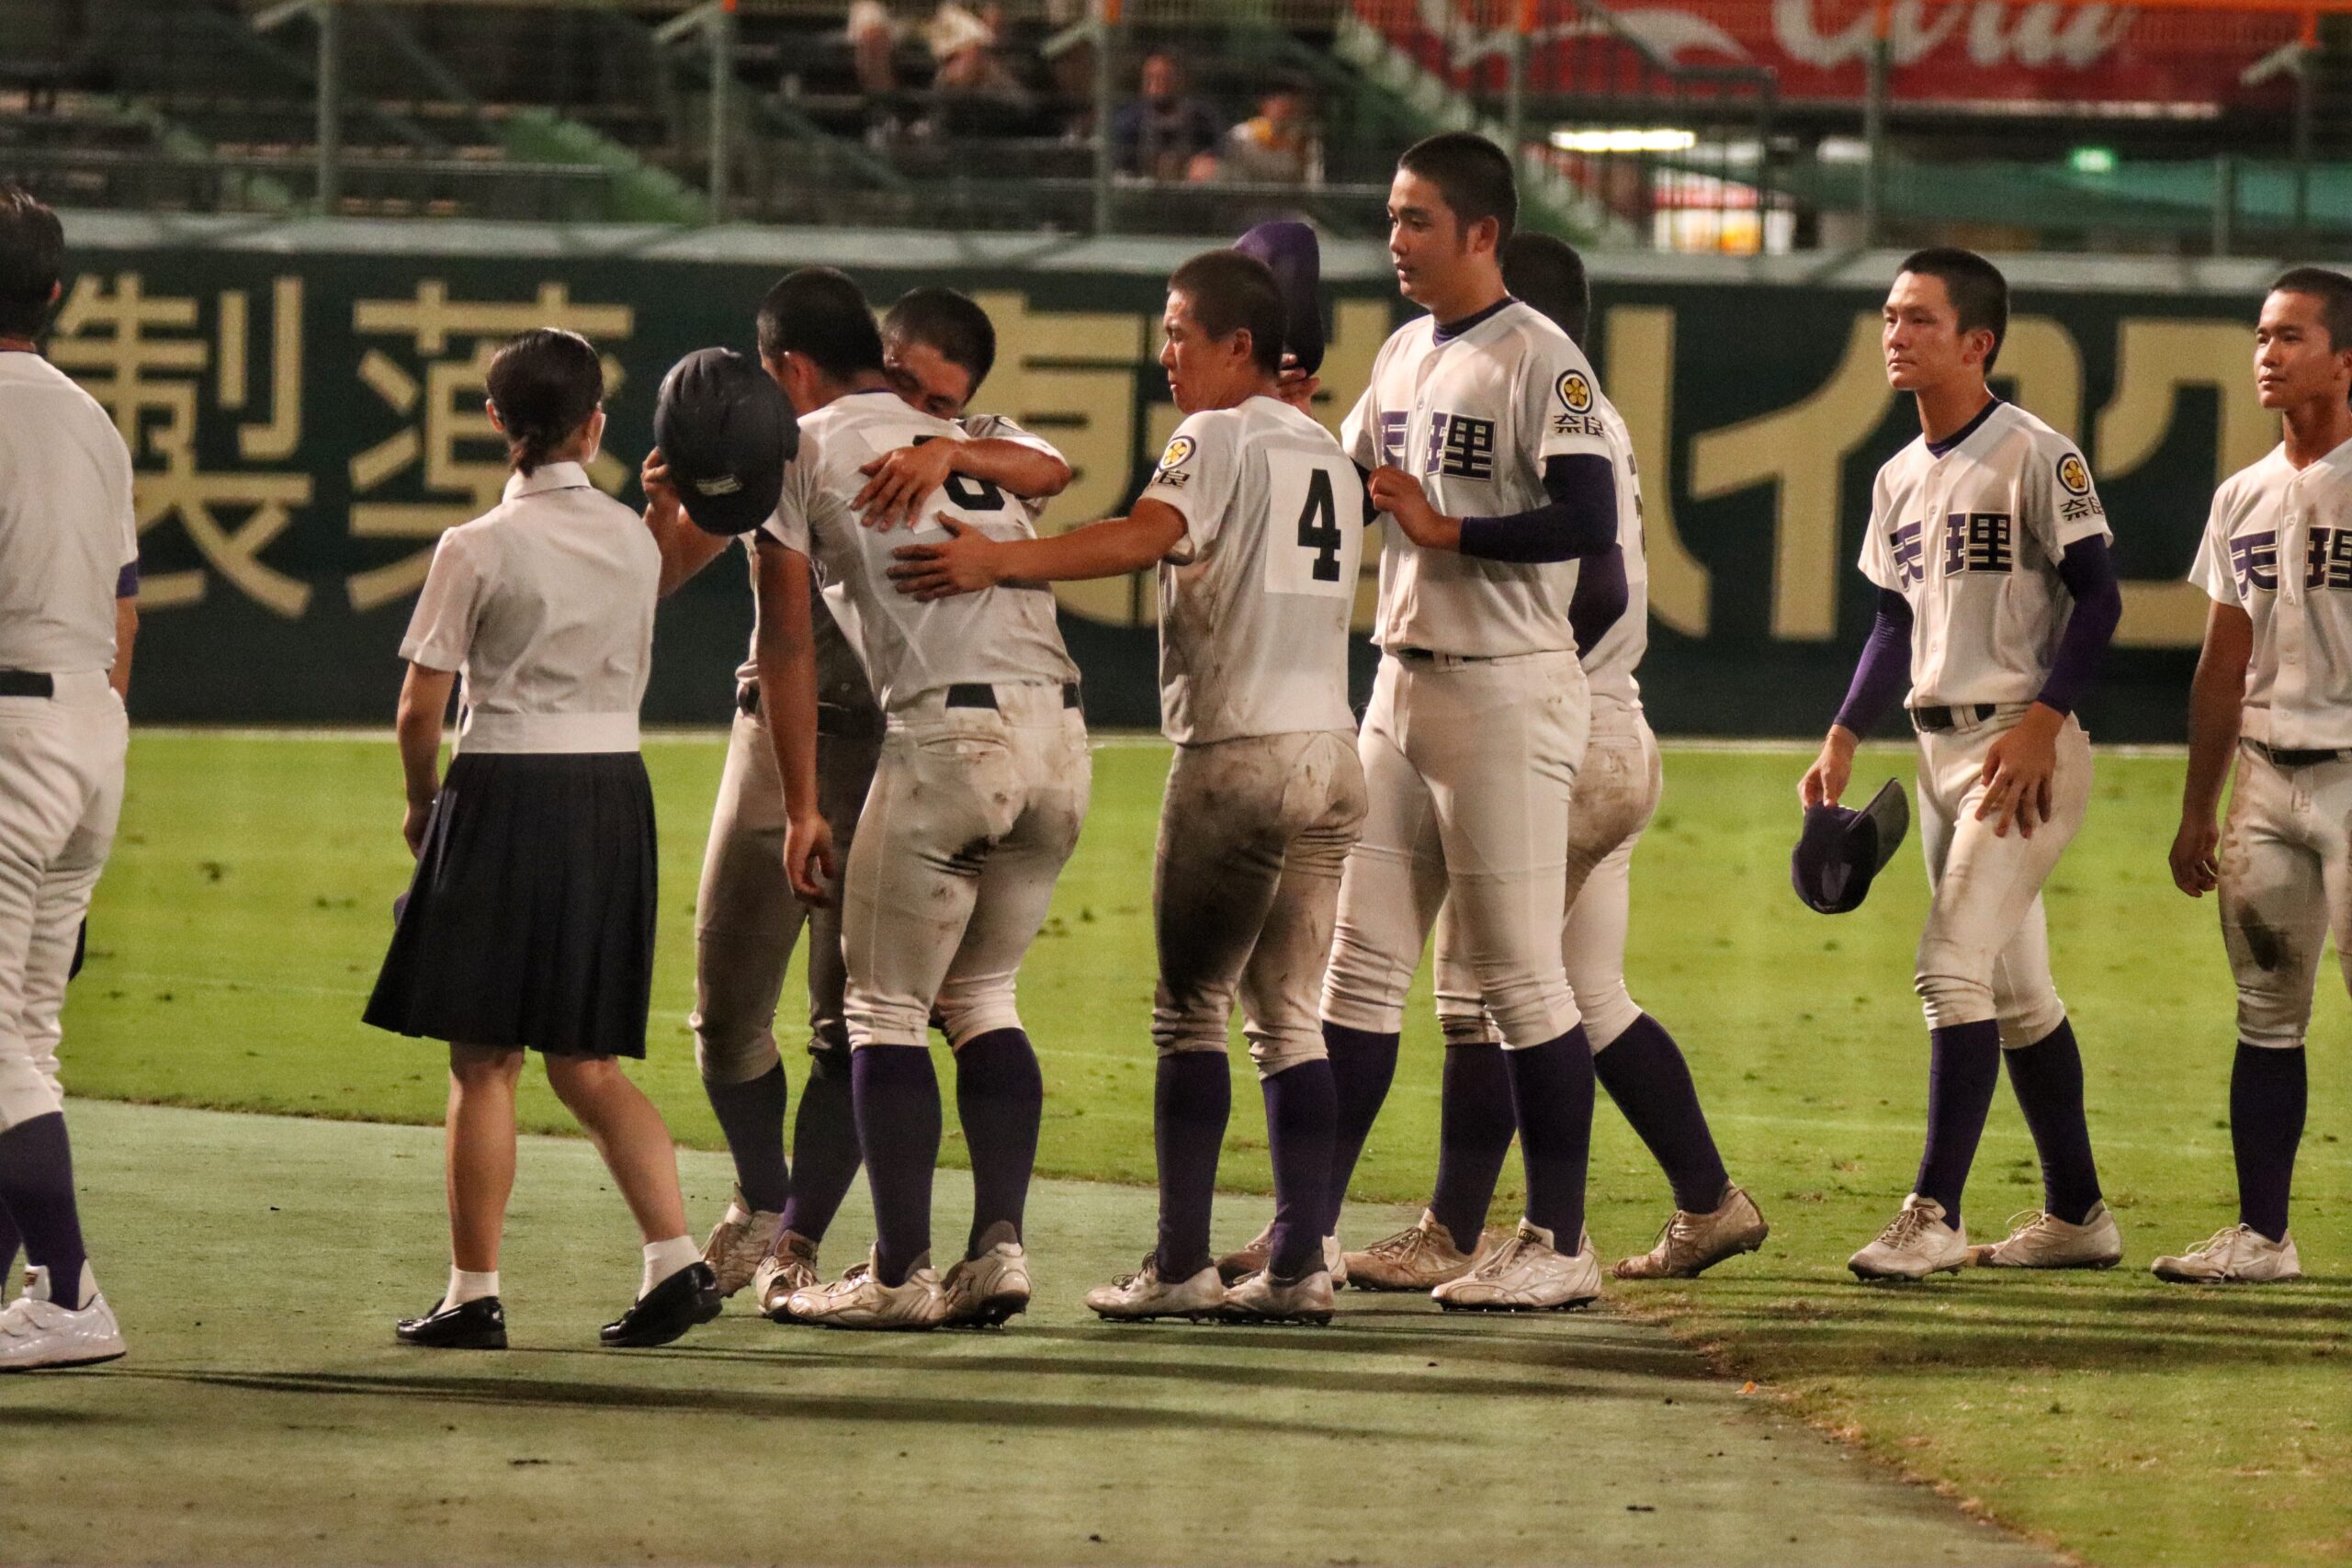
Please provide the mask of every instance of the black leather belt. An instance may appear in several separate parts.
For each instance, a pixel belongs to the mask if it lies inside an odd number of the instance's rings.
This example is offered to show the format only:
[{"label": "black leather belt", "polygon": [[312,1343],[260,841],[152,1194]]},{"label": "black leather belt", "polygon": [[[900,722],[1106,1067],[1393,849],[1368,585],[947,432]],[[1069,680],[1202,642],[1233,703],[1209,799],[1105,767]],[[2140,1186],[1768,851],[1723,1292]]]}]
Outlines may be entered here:
[{"label": "black leather belt", "polygon": [[[818,705],[817,732],[820,736],[835,739],[868,740],[879,739],[883,732],[883,720],[878,711],[868,708],[854,708],[820,701]],[[759,716],[763,709],[757,680],[746,680],[739,684],[737,705],[740,712],[748,716]]]},{"label": "black leather belt", "polygon": [[1410,647],[1400,647],[1387,650],[1401,660],[1418,662],[1432,662],[1442,657],[1449,657],[1463,662],[1488,662],[1497,656],[1466,655],[1442,655],[1434,650]]},{"label": "black leather belt", "polygon": [[54,694],[54,680],[50,674],[0,669],[0,696],[52,698]]},{"label": "black leather belt", "polygon": [[1955,729],[1962,722],[1981,723],[1990,719],[1998,711],[1996,704],[1976,704],[1953,706],[1933,705],[1916,707],[1909,710],[1914,726],[1922,731],[1947,732]]},{"label": "black leather belt", "polygon": [[2244,743],[2276,766],[2290,769],[2320,765],[2352,758],[2352,749],[2292,749],[2276,748],[2257,740],[2248,739]]},{"label": "black leather belt", "polygon": [[[943,706],[950,708],[998,709],[1000,705],[994,685],[981,682],[954,683],[947,687]],[[1067,709],[1081,706],[1079,683],[1072,682],[1062,684],[1062,706]]]}]

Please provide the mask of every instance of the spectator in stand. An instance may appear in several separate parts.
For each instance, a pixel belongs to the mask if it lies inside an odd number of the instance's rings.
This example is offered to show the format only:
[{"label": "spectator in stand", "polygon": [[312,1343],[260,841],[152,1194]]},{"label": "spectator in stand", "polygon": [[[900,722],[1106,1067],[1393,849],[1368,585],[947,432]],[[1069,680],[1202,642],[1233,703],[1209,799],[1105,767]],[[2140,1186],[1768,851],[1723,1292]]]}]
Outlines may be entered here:
[{"label": "spectator in stand", "polygon": [[1219,175],[1225,180],[1252,184],[1318,186],[1322,183],[1321,148],[1311,98],[1304,88],[1294,83],[1273,85],[1261,95],[1257,116],[1234,127],[1225,139]]},{"label": "spectator in stand", "polygon": [[1003,22],[1001,7],[991,3],[976,10],[955,0],[940,0],[927,20],[918,20],[920,0],[853,0],[845,28],[852,43],[857,80],[868,101],[870,138],[888,140],[910,130],[920,135],[932,126],[919,116],[919,107],[901,102],[896,51],[901,44],[913,39],[924,44],[935,65],[931,86],[947,107],[979,102],[997,114],[1023,115],[1031,108],[1026,89],[997,47]]},{"label": "spectator in stand", "polygon": [[1185,94],[1182,72],[1173,54],[1157,51],[1144,61],[1140,77],[1140,96],[1119,110],[1112,124],[1116,166],[1122,174],[1165,181],[1203,182],[1216,177],[1216,152],[1224,133],[1216,114],[1203,101]]}]

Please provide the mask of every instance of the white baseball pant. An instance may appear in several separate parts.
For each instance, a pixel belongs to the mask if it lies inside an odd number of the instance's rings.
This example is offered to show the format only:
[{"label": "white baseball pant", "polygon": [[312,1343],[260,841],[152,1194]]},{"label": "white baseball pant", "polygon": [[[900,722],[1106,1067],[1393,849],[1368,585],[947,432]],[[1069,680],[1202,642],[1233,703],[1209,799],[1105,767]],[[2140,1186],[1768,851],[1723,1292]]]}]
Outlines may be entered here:
[{"label": "white baseball pant", "polygon": [[852,1046],[925,1046],[934,1004],[953,1048],[985,1032],[1021,1027],[1014,993],[1018,965],[1048,914],[1055,881],[1076,845],[1091,795],[1091,754],[1074,686],[1002,683],[987,688],[994,706],[951,705],[952,693],[933,693],[889,718],[881,754],[844,882],[843,944],[847,967],[847,1019]]},{"label": "white baseball pant", "polygon": [[1381,1034],[1399,1032],[1407,993],[1440,905],[1451,897],[1459,925],[1461,952],[1508,1047],[1541,1045],[1571,1031],[1579,1021],[1559,952],[1572,794],[1589,731],[1589,689],[1574,651],[1560,650],[1493,659],[1391,653],[1382,659],[1360,739],[1369,807],[1359,841],[1348,857],[1320,1015],[1332,1023]]},{"label": "white baseball pant", "polygon": [[2219,905],[2225,943],[2238,990],[2238,1037],[2252,1046],[2290,1049],[2304,1045],[2324,942],[2332,930],[2347,986],[2352,982],[2352,759],[2283,768],[2249,745],[2241,746],[2219,859]]},{"label": "white baseball pant", "polygon": [[80,926],[115,838],[122,803],[129,723],[121,702],[102,672],[56,676],[52,697],[0,696],[0,1132],[63,1109],[58,1052],[68,972]]}]

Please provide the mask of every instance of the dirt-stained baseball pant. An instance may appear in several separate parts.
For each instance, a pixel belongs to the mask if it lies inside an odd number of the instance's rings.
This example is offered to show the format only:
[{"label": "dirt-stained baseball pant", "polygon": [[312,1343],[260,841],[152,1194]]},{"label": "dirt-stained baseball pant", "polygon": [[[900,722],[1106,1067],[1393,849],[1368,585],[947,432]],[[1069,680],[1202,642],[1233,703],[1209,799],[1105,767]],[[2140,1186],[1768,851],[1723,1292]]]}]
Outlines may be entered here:
[{"label": "dirt-stained baseball pant", "polygon": [[1589,692],[1574,651],[1560,650],[1489,659],[1419,654],[1383,657],[1359,742],[1369,799],[1364,827],[1346,865],[1320,1017],[1345,1027],[1386,1035],[1400,1031],[1406,996],[1440,905],[1452,898],[1461,953],[1509,1048],[1538,1046],[1569,1032],[1579,1021],[1560,954],[1572,795],[1589,736]]},{"label": "dirt-stained baseball pant", "polygon": [[60,1021],[76,936],[116,835],[122,801],[128,725],[123,706],[103,672],[55,676],[53,696],[0,696],[0,1133],[62,1109],[59,1067]]},{"label": "dirt-stained baseball pant", "polygon": [[[1642,1015],[1625,986],[1624,959],[1630,915],[1630,863],[1636,843],[1654,815],[1662,793],[1662,769],[1657,741],[1640,709],[1597,704],[1584,763],[1578,772],[1571,807],[1565,890],[1568,909],[1562,930],[1561,957],[1589,1041],[1596,1052],[1611,1043]],[[1501,1037],[1484,1010],[1474,973],[1463,956],[1451,901],[1437,919],[1433,962],[1436,1010],[1448,1044],[1492,1044]]]},{"label": "dirt-stained baseball pant", "polygon": [[2064,1021],[2065,1013],[2052,979],[2041,887],[2085,818],[2093,775],[2088,736],[2071,716],[2057,736],[2051,816],[2027,838],[2013,825],[2005,836],[1996,836],[1994,818],[1974,816],[1987,788],[1982,775],[1992,743],[2014,727],[2029,705],[2002,705],[1985,720],[1959,712],[1954,730],[1919,732],[1917,785],[1922,845],[1934,894],[1918,952],[1915,980],[1931,1030],[1997,1019],[2003,1047],[2015,1049],[2041,1042]]},{"label": "dirt-stained baseball pant", "polygon": [[1155,867],[1154,903],[1159,970],[1151,1032],[1160,1053],[1227,1052],[1228,1025],[1238,992],[1250,1053],[1261,1080],[1327,1054],[1317,1013],[1322,974],[1332,942],[1342,870],[1366,811],[1365,787],[1354,734],[1318,730],[1177,746],[1163,801]]},{"label": "dirt-stained baseball pant", "polygon": [[934,1004],[952,1048],[989,1032],[1021,1028],[1014,988],[1019,964],[1047,916],[1056,878],[1075,847],[1091,796],[1091,754],[1075,686],[1003,683],[935,693],[891,716],[844,884],[843,943],[847,967],[846,1014],[852,1046],[924,1046]]},{"label": "dirt-stained baseball pant", "polygon": [[2250,1045],[2288,1050],[2304,1045],[2324,940],[2332,930],[2348,987],[2352,982],[2352,760],[2283,768],[2248,744],[2241,748],[2219,858],[2221,921],[2238,992],[2238,1037]]}]

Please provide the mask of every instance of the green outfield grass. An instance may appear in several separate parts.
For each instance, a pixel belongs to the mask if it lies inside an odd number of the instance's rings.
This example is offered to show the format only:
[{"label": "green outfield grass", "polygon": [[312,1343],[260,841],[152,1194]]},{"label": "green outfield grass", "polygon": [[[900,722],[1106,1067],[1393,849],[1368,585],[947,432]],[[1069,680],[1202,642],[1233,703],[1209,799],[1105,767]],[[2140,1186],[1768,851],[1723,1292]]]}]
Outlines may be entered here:
[{"label": "green outfield grass", "polygon": [[[2352,1160],[2346,1002],[2332,974],[2322,990],[2295,1226],[2311,1282],[2261,1292],[2199,1293],[2155,1284],[2145,1259],[2189,1245],[2234,1216],[2225,1114],[2233,997],[2211,906],[2181,898],[2165,874],[2180,763],[2105,756],[2089,823],[2049,889],[2056,968],[2086,1057],[2091,1124],[2130,1258],[2109,1275],[2025,1280],[1982,1272],[1895,1292],[1856,1287],[1841,1266],[1900,1201],[1916,1162],[1926,1089],[1924,1036],[1907,974],[1926,895],[1909,845],[1864,911],[1831,921],[1803,910],[1785,881],[1799,756],[1668,750],[1667,801],[1635,863],[1633,989],[1682,1040],[1731,1166],[1776,1227],[1766,1250],[1692,1286],[1626,1289],[1618,1297],[1907,1472],[1944,1483],[2006,1521],[2098,1562],[2330,1562],[2352,1554]],[[365,1120],[435,1121],[444,1083],[434,1048],[376,1034],[356,1022],[404,876],[397,767],[388,742],[149,734],[136,739],[124,835],[94,912],[92,961],[69,1010],[68,1082],[80,1094]],[[1097,753],[1096,807],[1022,987],[1049,1088],[1040,1168],[1048,1174],[1137,1184],[1151,1179],[1148,874],[1163,749],[1114,743]],[[681,740],[648,747],[662,818],[664,911],[652,1054],[641,1075],[685,1141],[716,1147],[683,1021],[691,996],[691,896],[721,750]],[[1396,1202],[1422,1196],[1433,1160],[1439,1048],[1422,987],[1394,1095],[1358,1175],[1357,1197]],[[1605,1104],[1597,1127],[1591,1232],[1605,1256],[1645,1247],[1668,1206],[1663,1179]],[[2004,1090],[1968,1198],[1972,1235],[2039,1201],[2030,1142]],[[1253,1093],[1239,1080],[1226,1179],[1238,1192],[1263,1192],[1268,1178]],[[1908,767],[1905,750],[1868,751],[1857,788]],[[543,1083],[526,1093],[533,1127],[565,1125]],[[1235,1197],[1219,1226],[1256,1220],[1262,1201]],[[1349,1222],[1352,1244],[1375,1235],[1386,1213]]]}]

